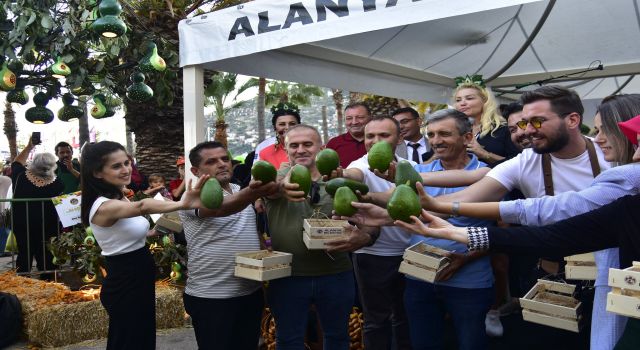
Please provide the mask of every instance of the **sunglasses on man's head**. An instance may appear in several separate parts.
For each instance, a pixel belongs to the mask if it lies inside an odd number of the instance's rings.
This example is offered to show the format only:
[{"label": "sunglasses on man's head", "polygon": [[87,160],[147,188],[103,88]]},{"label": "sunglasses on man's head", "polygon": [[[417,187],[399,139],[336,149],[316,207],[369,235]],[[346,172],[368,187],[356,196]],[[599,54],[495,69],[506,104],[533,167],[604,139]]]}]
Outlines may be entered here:
[{"label": "sunglasses on man's head", "polygon": [[516,124],[520,129],[524,130],[526,129],[528,124],[530,124],[536,129],[540,129],[542,125],[546,120],[546,119],[539,117],[534,117],[527,120],[523,119],[517,122]]}]

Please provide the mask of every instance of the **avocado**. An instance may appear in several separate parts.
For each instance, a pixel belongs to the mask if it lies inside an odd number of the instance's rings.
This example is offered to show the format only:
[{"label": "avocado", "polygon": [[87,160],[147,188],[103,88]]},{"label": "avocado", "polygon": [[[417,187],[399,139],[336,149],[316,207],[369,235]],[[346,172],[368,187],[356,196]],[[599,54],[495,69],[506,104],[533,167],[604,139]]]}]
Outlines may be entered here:
[{"label": "avocado", "polygon": [[395,220],[401,220],[407,222],[411,222],[410,217],[411,215],[419,216],[421,212],[421,206],[419,197],[409,185],[398,185],[394,191],[387,205],[388,214]]},{"label": "avocado", "polygon": [[324,149],[317,154],[315,159],[317,168],[321,175],[330,176],[332,171],[337,169],[340,165],[340,161],[338,153],[332,149]]},{"label": "avocado", "polygon": [[393,150],[391,146],[387,141],[381,141],[374,144],[371,148],[368,153],[368,161],[370,169],[376,169],[380,171],[380,172],[384,172],[388,169],[390,164],[394,160]]},{"label": "avocado", "polygon": [[396,186],[409,183],[408,184],[417,194],[416,181],[422,183],[422,178],[420,174],[415,170],[411,163],[405,160],[402,160],[397,164],[395,176],[395,182]]},{"label": "avocado", "polygon": [[277,176],[277,172],[274,166],[270,163],[266,161],[259,160],[254,163],[251,169],[251,173],[254,179],[261,181],[263,184],[270,182],[275,181]]},{"label": "avocado", "polygon": [[337,215],[344,216],[350,216],[354,215],[358,210],[351,205],[352,202],[357,202],[358,200],[354,192],[348,187],[344,186],[337,189],[334,199],[333,204],[334,210]]},{"label": "avocado", "polygon": [[290,183],[297,183],[299,186],[298,190],[304,191],[305,197],[309,195],[309,193],[311,186],[311,176],[308,168],[302,165],[297,164],[291,169],[290,178]]},{"label": "avocado", "polygon": [[361,194],[367,194],[370,190],[366,184],[353,180],[345,178],[335,178],[328,181],[325,188],[326,192],[331,196],[335,196],[337,190],[341,187],[348,186],[355,194],[355,191],[360,191]]},{"label": "avocado", "polygon": [[223,191],[217,179],[213,178],[209,178],[205,183],[202,188],[200,194],[200,198],[203,206],[209,209],[215,209],[219,208],[223,201]]}]

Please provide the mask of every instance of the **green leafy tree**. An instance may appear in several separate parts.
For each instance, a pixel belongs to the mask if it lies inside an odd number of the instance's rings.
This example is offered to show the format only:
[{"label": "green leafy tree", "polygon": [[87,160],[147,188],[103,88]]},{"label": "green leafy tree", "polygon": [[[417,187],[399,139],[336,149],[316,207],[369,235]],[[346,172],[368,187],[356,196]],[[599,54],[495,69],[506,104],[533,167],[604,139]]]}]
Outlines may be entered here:
[{"label": "green leafy tree", "polygon": [[[140,170],[144,173],[159,173],[169,177],[175,176],[175,170],[172,165],[176,156],[183,153],[183,112],[181,71],[178,66],[178,22],[191,15],[234,5],[244,1],[216,0],[148,0],[120,1],[123,11],[119,16],[127,24],[127,33],[117,38],[105,38],[93,32],[90,27],[99,15],[97,8],[100,0],[0,0],[0,60],[6,60],[10,63],[20,62],[22,66],[14,72],[17,76],[17,88],[29,88],[35,91],[45,91],[51,98],[57,98],[69,91],[79,91],[76,96],[92,96],[86,92],[92,89],[122,101],[127,127],[135,134],[136,154]],[[159,55],[166,61],[167,70],[145,72],[145,83],[154,90],[154,99],[141,104],[126,98],[127,87],[131,85],[130,76],[139,70],[139,62],[148,51],[148,43],[156,43]],[[64,81],[53,78],[48,69],[59,56],[72,70]]]}]

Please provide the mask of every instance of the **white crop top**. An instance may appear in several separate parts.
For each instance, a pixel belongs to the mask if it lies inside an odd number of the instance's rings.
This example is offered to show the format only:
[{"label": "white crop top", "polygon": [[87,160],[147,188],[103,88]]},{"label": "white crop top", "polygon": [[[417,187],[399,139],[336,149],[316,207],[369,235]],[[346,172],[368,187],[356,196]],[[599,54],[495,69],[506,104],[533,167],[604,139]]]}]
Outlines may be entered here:
[{"label": "white crop top", "polygon": [[119,219],[111,227],[102,227],[91,222],[97,210],[102,204],[110,199],[103,197],[98,197],[93,204],[91,208],[89,218],[90,226],[96,239],[102,250],[102,255],[107,256],[118,255],[137,250],[143,247],[146,241],[146,235],[149,229],[149,224],[148,220],[141,216]]}]

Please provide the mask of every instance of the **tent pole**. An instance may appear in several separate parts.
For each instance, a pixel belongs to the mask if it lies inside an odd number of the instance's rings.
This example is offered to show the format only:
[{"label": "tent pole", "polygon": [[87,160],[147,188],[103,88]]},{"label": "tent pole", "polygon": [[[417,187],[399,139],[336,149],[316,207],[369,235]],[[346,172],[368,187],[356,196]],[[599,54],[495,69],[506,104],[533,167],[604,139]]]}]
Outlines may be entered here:
[{"label": "tent pole", "polygon": [[[185,169],[190,169],[191,165],[188,156],[189,150],[199,143],[204,141],[205,124],[204,111],[204,71],[202,67],[197,65],[193,65],[183,67],[183,92],[184,114],[184,133]],[[190,177],[192,178],[190,171],[185,171],[185,180]]]}]

